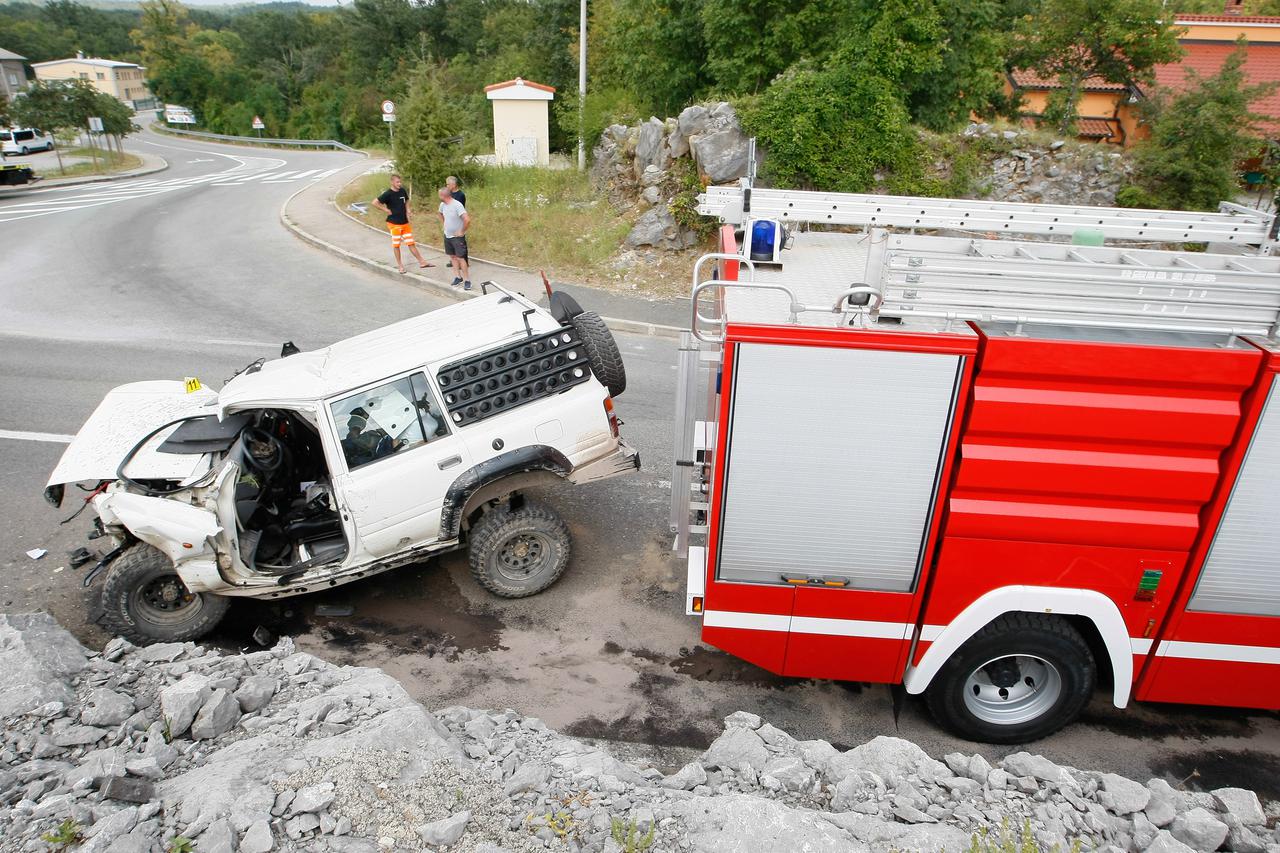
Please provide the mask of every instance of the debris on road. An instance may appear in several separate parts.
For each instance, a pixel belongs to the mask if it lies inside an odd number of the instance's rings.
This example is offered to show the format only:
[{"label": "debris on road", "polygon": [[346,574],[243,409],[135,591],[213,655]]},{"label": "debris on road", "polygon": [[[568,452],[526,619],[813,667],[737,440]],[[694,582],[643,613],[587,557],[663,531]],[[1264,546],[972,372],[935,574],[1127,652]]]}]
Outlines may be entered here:
[{"label": "debris on road", "polygon": [[271,632],[263,626],[259,625],[254,630],[251,635],[253,640],[259,645],[265,647],[272,645],[273,641],[273,636]]},{"label": "debris on road", "polygon": [[37,548],[26,551],[27,556],[33,560],[38,560],[44,557],[48,553],[46,549],[40,548]]},{"label": "debris on road", "polygon": [[1198,792],[1055,764],[1038,755],[1014,752],[994,767],[982,757],[953,753],[937,761],[908,740],[882,736],[847,751],[820,740],[798,741],[751,713],[734,713],[712,747],[676,772],[617,760],[605,748],[568,738],[517,712],[450,707],[431,714],[377,668],[339,667],[296,650],[287,636],[270,650],[227,656],[186,641],[141,649],[119,638],[99,653],[87,651],[45,614],[0,616],[0,668],[21,677],[0,689],[0,712],[5,728],[0,767],[0,835],[16,849],[43,850],[38,837],[72,820],[96,850],[155,850],[174,837],[191,838],[198,849],[251,851],[420,850],[424,842],[460,851],[619,850],[619,835],[635,842],[629,849],[697,851],[810,849],[815,851],[968,849],[976,834],[1030,833],[1015,846],[1133,850],[1269,850],[1280,844],[1280,804],[1263,802],[1243,788]]},{"label": "debris on road", "polygon": [[93,559],[94,555],[85,547],[81,547],[69,552],[69,561],[72,568],[78,568]]},{"label": "debris on road", "polygon": [[320,604],[315,607],[315,615],[319,617],[348,617],[354,614],[354,607],[350,605],[340,605]]}]

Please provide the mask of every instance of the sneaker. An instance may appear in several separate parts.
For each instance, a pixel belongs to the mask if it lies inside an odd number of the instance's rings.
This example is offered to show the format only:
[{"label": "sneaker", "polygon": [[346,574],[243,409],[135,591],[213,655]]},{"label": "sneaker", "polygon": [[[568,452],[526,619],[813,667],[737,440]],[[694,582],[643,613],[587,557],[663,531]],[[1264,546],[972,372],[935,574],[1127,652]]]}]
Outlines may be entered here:
[{"label": "sneaker", "polygon": [[451,286],[455,287],[463,283],[463,279],[460,277],[456,277],[451,281]]},{"label": "sneaker", "polygon": [[470,280],[466,280],[464,284],[464,291],[472,291],[472,283]]}]

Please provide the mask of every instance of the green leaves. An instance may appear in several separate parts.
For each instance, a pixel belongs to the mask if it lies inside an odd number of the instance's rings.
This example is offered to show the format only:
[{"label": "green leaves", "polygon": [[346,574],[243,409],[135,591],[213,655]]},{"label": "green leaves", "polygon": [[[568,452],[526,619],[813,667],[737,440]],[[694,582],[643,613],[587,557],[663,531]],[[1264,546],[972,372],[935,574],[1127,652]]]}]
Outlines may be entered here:
[{"label": "green leaves", "polygon": [[1215,210],[1221,200],[1231,200],[1238,192],[1238,163],[1265,150],[1258,122],[1261,117],[1251,110],[1250,103],[1276,89],[1276,84],[1248,85],[1243,70],[1246,54],[1243,43],[1224,63],[1218,74],[1206,78],[1187,70],[1187,88],[1180,94],[1155,91],[1144,106],[1152,135],[1138,146],[1135,187],[1123,192],[1124,203],[1165,208]]}]

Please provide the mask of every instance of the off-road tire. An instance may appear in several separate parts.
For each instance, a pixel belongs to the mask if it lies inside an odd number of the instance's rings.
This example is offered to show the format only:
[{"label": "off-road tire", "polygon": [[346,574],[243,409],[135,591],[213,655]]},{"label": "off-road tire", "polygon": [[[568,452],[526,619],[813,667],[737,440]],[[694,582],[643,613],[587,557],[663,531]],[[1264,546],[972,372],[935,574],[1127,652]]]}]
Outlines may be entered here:
[{"label": "off-road tire", "polygon": [[[515,509],[505,502],[487,510],[470,531],[469,561],[472,574],[477,583],[493,594],[506,598],[522,598],[538,593],[553,584],[567,568],[571,549],[571,540],[567,526],[557,513],[541,503],[524,499]],[[529,550],[535,547],[539,556],[527,567],[528,573],[521,577],[526,568],[515,564],[529,558]],[[527,549],[522,553],[518,552],[521,546]]]},{"label": "off-road tire", "polygon": [[606,386],[611,396],[618,397],[625,391],[626,385],[625,367],[619,350],[610,330],[596,312],[584,312],[572,318],[570,322],[578,334],[586,351],[592,371],[600,382]]},{"label": "off-road tire", "polygon": [[169,557],[149,544],[139,543],[130,547],[109,566],[102,588],[103,615],[100,622],[107,631],[140,645],[161,642],[176,642],[196,639],[208,633],[220,622],[231,604],[228,598],[207,593],[186,593],[193,596],[189,604],[181,605],[171,614],[165,614],[146,602],[144,594],[156,584],[163,585],[167,578],[177,582],[184,593]]},{"label": "off-road tire", "polygon": [[[970,740],[1000,744],[1022,744],[1043,738],[1071,723],[1087,704],[1093,692],[1096,678],[1096,665],[1086,641],[1076,629],[1063,619],[1030,613],[1009,613],[998,618],[976,633],[943,665],[926,690],[926,702],[934,718],[947,729]],[[992,723],[975,714],[966,704],[966,690],[977,692],[968,679],[987,662],[1013,655],[1032,656],[1052,666],[1060,683],[1058,698],[1033,719],[1009,724]]]}]

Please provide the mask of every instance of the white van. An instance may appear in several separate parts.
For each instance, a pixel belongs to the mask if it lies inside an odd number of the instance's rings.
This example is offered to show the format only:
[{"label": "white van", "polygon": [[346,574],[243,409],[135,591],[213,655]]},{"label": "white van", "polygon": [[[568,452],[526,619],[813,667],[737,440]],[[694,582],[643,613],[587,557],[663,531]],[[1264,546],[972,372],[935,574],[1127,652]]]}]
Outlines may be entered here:
[{"label": "white van", "polygon": [[18,154],[25,155],[35,151],[43,151],[52,150],[54,146],[54,140],[51,134],[32,128],[11,128],[6,130],[0,130],[0,144],[5,155]]}]

